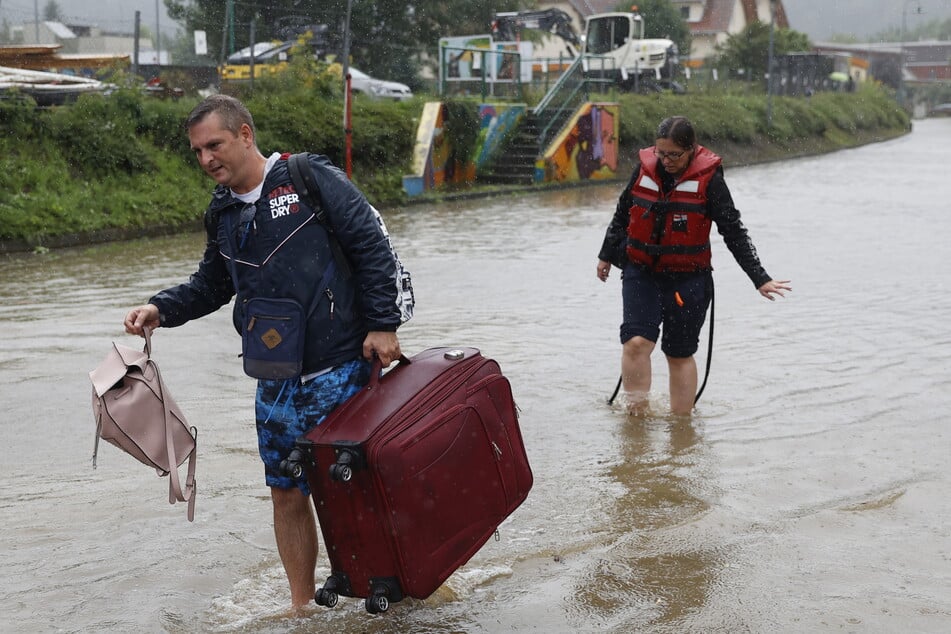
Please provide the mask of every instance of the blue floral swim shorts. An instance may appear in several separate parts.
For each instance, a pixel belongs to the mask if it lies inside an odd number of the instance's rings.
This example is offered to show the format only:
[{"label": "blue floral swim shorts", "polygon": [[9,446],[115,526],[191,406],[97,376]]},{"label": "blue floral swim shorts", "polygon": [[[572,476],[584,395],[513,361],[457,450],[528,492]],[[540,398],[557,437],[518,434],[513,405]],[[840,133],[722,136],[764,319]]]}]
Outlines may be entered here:
[{"label": "blue floral swim shorts", "polygon": [[289,489],[296,486],[307,496],[310,492],[305,478],[296,480],[280,474],[279,465],[294,448],[294,442],[306,432],[323,421],[327,415],[361,389],[369,381],[371,366],[369,362],[361,358],[340,365],[302,384],[299,379],[279,380],[259,380],[256,394],[255,413],[260,455],[265,465],[266,484],[270,487]]}]

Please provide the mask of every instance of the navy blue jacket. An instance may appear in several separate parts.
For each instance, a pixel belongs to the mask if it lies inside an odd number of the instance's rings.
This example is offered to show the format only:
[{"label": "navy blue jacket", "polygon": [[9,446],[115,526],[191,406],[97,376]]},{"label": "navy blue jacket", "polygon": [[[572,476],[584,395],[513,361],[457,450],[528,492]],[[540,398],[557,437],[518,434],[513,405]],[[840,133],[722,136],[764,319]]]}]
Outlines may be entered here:
[{"label": "navy blue jacket", "polygon": [[[208,314],[228,303],[238,290],[233,313],[234,326],[240,335],[247,301],[254,297],[291,298],[312,312],[307,322],[303,374],[319,371],[360,356],[367,331],[395,331],[401,322],[397,304],[396,265],[376,217],[363,194],[323,155],[309,155],[325,215],[351,266],[350,276],[335,263],[327,228],[315,219],[314,212],[298,195],[291,182],[285,154],[267,174],[259,200],[247,205],[233,197],[229,189],[218,185],[205,215],[207,242],[202,261],[186,283],[161,291],[148,301],[159,308],[162,326],[173,327]],[[327,283],[317,288],[331,262],[336,270]]]}]

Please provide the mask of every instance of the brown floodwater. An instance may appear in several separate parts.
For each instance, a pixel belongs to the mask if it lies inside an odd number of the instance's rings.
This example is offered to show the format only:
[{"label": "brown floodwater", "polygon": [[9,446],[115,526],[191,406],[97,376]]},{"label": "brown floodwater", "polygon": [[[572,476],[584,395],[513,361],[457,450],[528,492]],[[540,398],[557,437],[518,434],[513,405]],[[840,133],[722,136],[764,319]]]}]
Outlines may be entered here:
[{"label": "brown floodwater", "polygon": [[[620,184],[390,210],[386,221],[417,286],[417,314],[400,332],[408,355],[433,346],[471,344],[499,361],[512,383],[536,484],[530,496],[473,559],[430,598],[395,603],[385,615],[372,617],[352,598],[298,619],[285,613],[289,599],[271,531],[271,508],[257,452],[252,415],[253,381],[242,374],[228,309],[153,338],[153,353],[180,406],[199,431],[197,520],[189,525],[182,505],[167,505],[167,481],[108,445],[100,447],[98,469],[90,467],[94,435],[88,375],[113,341],[137,345],[120,327],[126,309],[188,276],[201,253],[202,235],[194,234],[0,258],[0,384],[5,408],[0,487],[0,631],[21,632],[636,632],[942,632],[951,628],[951,436],[951,285],[948,281],[951,119],[917,121],[910,136],[820,157],[726,170],[728,183],[768,271],[795,287],[785,301],[763,301],[715,236],[715,335],[710,380],[692,418],[668,416],[665,363],[657,351],[650,413],[633,419],[606,403],[619,373],[620,284],[616,270],[606,285],[595,279],[596,254]],[[702,371],[707,355],[705,328],[697,361]],[[330,571],[321,556],[318,577]]]}]

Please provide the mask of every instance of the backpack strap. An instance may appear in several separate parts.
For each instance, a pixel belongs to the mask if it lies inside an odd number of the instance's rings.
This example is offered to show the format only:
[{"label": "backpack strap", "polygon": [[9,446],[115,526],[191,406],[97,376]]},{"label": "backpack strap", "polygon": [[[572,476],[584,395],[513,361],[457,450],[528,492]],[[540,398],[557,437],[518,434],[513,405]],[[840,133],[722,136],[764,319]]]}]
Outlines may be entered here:
[{"label": "backpack strap", "polygon": [[187,502],[187,518],[190,522],[194,521],[195,503],[197,487],[195,478],[197,451],[197,429],[191,426],[191,430],[195,443],[189,455],[186,480],[184,491],[180,481],[172,425],[172,417],[169,402],[165,395],[166,387],[157,364],[151,358],[151,347],[150,332],[148,328],[144,328],[145,346],[145,351],[148,357],[147,362],[156,375],[159,399],[163,404],[167,453],[169,469],[169,503],[173,505],[176,501]]},{"label": "backpack strap", "polygon": [[345,254],[332,226],[328,220],[320,200],[319,191],[313,172],[308,163],[308,153],[297,153],[290,156],[287,161],[289,174],[294,187],[297,192],[308,204],[312,209],[318,222],[324,227],[328,234],[331,248],[338,267],[346,279],[352,275],[352,268]]},{"label": "backpack strap", "polygon": [[299,195],[312,207],[318,221],[331,229],[327,224],[326,215],[320,202],[318,187],[312,171],[307,163],[308,159],[308,153],[297,153],[290,156],[287,161],[289,173],[293,184]]},{"label": "backpack strap", "polygon": [[191,432],[195,441],[195,445],[189,455],[186,480],[184,490],[181,483],[176,462],[176,453],[171,421],[172,417],[167,399],[165,397],[165,385],[162,379],[157,365],[150,360],[149,363],[156,374],[160,391],[159,396],[163,403],[165,420],[166,444],[169,463],[169,501],[171,505],[178,501],[187,502],[187,521],[194,521],[195,502],[197,487],[195,478],[197,451],[197,431],[196,427],[191,427]]}]

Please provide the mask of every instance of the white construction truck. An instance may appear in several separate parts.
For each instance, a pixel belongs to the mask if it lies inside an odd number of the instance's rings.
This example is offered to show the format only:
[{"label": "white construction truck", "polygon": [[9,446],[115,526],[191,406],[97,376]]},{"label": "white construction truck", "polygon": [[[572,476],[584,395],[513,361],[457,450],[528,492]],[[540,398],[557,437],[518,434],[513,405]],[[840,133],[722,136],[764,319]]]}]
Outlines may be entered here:
[{"label": "white construction truck", "polygon": [[571,56],[583,55],[586,72],[609,77],[624,89],[646,92],[667,88],[678,89],[678,85],[673,81],[679,62],[678,48],[673,41],[665,38],[644,39],[644,19],[638,12],[620,12],[595,14],[585,18],[585,36],[581,38],[572,26],[570,15],[558,9],[497,13],[492,26],[494,40],[513,41],[519,39],[519,30],[528,29],[544,31],[562,37]]}]

